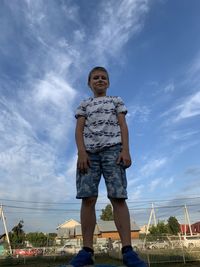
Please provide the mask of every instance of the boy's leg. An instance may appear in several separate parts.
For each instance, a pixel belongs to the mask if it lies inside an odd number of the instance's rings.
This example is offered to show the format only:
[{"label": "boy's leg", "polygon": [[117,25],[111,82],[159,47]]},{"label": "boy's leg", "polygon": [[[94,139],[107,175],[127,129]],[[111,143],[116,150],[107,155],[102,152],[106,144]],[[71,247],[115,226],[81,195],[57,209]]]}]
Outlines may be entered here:
[{"label": "boy's leg", "polygon": [[82,199],[81,214],[80,213],[81,220],[81,224],[83,239],[83,246],[86,247],[92,248],[93,246],[93,235],[96,223],[95,205],[97,200],[98,192],[98,187],[101,177],[101,166],[99,157],[98,153],[88,153],[88,154],[90,161],[90,165],[86,173],[83,173],[78,170],[77,171],[76,181],[77,191],[77,198]]},{"label": "boy's leg", "polygon": [[93,236],[95,228],[96,223],[96,219],[95,206],[97,199],[96,197],[90,197],[82,199],[81,214],[81,224],[83,240],[83,247],[93,248]]},{"label": "boy's leg", "polygon": [[93,235],[96,223],[95,205],[96,203],[97,198],[95,197],[90,197],[86,198],[82,198],[81,214],[81,224],[83,240],[83,249],[80,250],[77,255],[75,255],[69,263],[71,266],[76,267],[82,267],[88,265],[92,265],[94,264],[93,257]]},{"label": "boy's leg", "polygon": [[125,199],[117,199],[111,198],[113,199],[110,199],[113,206],[114,216],[115,223],[121,239],[122,245],[123,263],[128,267],[147,267],[147,264],[141,259],[139,257],[133,250],[131,244],[131,238],[130,217],[129,212]]},{"label": "boy's leg", "polygon": [[110,199],[111,202],[113,207],[114,219],[117,229],[119,233],[122,244],[122,247],[131,245],[131,237],[130,218],[129,212],[125,199],[115,199],[114,198]]}]

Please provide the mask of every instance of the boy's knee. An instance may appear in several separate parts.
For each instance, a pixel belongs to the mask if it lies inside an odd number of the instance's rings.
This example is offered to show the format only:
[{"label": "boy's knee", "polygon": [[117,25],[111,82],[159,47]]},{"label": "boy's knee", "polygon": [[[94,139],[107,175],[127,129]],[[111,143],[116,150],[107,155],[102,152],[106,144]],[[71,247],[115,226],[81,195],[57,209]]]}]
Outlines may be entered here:
[{"label": "boy's knee", "polygon": [[86,197],[88,198],[83,198],[82,200],[82,204],[86,206],[94,206],[96,204],[97,198],[98,197]]},{"label": "boy's knee", "polygon": [[126,204],[126,200],[125,199],[121,199],[114,198],[110,199],[110,200],[112,204],[113,208],[117,206],[127,205]]}]

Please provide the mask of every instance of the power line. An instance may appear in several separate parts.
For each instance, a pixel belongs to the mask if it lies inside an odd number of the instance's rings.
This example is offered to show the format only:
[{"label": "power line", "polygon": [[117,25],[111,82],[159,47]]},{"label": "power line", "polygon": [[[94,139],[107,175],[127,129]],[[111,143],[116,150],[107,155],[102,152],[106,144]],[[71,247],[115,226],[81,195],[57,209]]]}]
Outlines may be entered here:
[{"label": "power line", "polygon": [[[172,201],[187,200],[195,200],[199,199],[200,201],[200,197],[196,196],[194,197],[185,197],[181,198],[167,199],[145,199],[141,200],[127,201],[128,204],[147,203],[152,203]],[[40,201],[32,201],[26,200],[8,199],[0,198],[0,201],[24,203],[41,204],[58,205],[67,205],[71,204],[76,205],[81,203],[79,202],[58,202]],[[107,202],[97,202],[97,204],[107,204]]]},{"label": "power line", "polygon": [[[29,210],[42,211],[46,211],[63,212],[78,212],[81,210],[77,209],[62,209],[52,208],[34,207],[29,207],[19,206],[7,205],[3,205],[3,207],[10,209],[16,209]],[[160,209],[167,209],[178,208],[182,208],[185,206],[182,204],[180,205],[176,205],[158,206],[154,206],[154,208],[159,210]],[[147,210],[151,210],[151,207],[141,207],[139,208],[129,208],[129,210],[138,211]],[[193,207],[198,206],[199,208],[199,203],[195,203],[197,204],[187,204],[188,207]],[[96,209],[96,211],[101,211],[101,209]]]}]

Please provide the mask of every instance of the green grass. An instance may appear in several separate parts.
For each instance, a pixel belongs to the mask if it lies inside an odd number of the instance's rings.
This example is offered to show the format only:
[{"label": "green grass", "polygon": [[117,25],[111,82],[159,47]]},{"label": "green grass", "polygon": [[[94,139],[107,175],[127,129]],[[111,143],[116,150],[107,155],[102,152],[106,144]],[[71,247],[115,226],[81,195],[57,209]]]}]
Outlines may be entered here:
[{"label": "green grass", "polygon": [[[11,259],[0,260],[0,266],[3,267],[10,267],[14,266],[23,267],[55,267],[59,265],[60,264],[66,264],[72,258],[68,256],[60,256],[52,257],[48,256],[50,257],[29,257],[25,258],[25,260],[22,258],[18,259],[14,259],[10,258]],[[121,260],[113,259],[107,256],[108,255],[101,256],[103,255],[97,255],[95,258],[95,263],[98,264],[106,264],[111,265],[122,266],[122,262]],[[185,263],[187,264],[179,263],[167,263],[151,264],[151,266],[149,267],[200,267],[200,262],[193,262],[189,263]]]}]

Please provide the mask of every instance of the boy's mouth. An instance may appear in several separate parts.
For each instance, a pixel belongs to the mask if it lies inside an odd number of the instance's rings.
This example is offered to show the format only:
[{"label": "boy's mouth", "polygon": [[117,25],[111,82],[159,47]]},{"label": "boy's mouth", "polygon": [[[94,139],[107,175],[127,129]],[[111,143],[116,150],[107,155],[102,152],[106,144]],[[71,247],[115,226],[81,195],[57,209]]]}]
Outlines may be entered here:
[{"label": "boy's mouth", "polygon": [[100,86],[105,86],[105,84],[103,83],[98,83],[95,85]]}]

